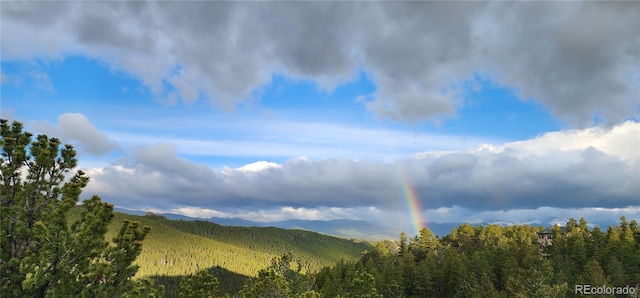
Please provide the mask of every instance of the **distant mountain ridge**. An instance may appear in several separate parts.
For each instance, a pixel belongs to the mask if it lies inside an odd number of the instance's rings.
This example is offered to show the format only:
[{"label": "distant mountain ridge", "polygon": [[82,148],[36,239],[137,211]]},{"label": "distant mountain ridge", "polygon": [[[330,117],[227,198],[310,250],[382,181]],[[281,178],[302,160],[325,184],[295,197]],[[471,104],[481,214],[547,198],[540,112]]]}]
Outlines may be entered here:
[{"label": "distant mountain ridge", "polygon": [[[199,221],[209,221],[224,226],[253,227],[274,227],[286,229],[291,229],[306,230],[328,235],[346,238],[350,238],[370,240],[377,240],[398,239],[401,231],[385,228],[371,221],[342,219],[324,220],[301,220],[297,219],[269,222],[260,222],[247,220],[239,218],[222,218],[218,217],[204,218],[196,218],[174,213],[159,213],[156,215],[161,215],[169,219],[176,220]],[[443,236],[451,232],[451,229],[460,225],[457,223],[447,223],[443,224],[433,223],[428,223],[426,226],[438,236]],[[116,211],[129,214],[143,216],[147,212],[141,211],[116,208]],[[412,231],[404,231],[410,235]]]},{"label": "distant mountain ridge", "polygon": [[[371,240],[377,241],[390,239],[394,240],[398,239],[401,232],[404,232],[411,237],[414,232],[409,230],[403,231],[385,228],[371,221],[343,219],[325,220],[298,220],[300,219],[269,222],[260,222],[247,220],[239,218],[222,218],[218,217],[204,218],[196,218],[178,214],[170,213],[158,213],[169,219],[194,221],[192,220],[209,221],[224,226],[253,227],[274,227],[286,229],[293,229],[313,231],[319,233],[338,237]],[[438,223],[428,222],[423,225],[429,228],[434,234],[440,237],[450,234],[452,229],[456,228],[466,222],[446,223]],[[604,229],[611,225],[616,225],[615,221],[605,221],[600,221],[592,222],[591,225],[597,225]],[[130,210],[116,207],[116,211],[136,215],[145,215],[145,211]],[[471,224],[474,226],[481,225],[486,226],[492,224],[497,224],[503,226],[518,223],[505,223],[481,222]],[[554,218],[543,218],[539,222],[546,223],[554,222]],[[540,224],[530,223],[529,224],[549,227],[553,224]]]},{"label": "distant mountain ridge", "polygon": [[394,239],[398,237],[393,231],[385,229],[377,225],[370,222],[358,220],[339,219],[329,220],[290,220],[270,222],[259,222],[236,218],[225,218],[213,217],[205,219],[191,218],[186,216],[174,214],[162,214],[170,219],[195,220],[204,220],[224,226],[255,227],[273,227],[285,229],[306,230],[328,235],[346,238],[366,239],[373,240]]}]

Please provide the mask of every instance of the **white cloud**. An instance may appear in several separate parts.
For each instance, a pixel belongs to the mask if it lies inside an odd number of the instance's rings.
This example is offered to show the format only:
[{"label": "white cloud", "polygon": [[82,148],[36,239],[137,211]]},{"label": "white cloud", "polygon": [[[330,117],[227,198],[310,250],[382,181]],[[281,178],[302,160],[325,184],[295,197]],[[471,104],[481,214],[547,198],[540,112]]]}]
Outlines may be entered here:
[{"label": "white cloud", "polygon": [[588,147],[592,147],[600,151],[627,161],[637,159],[640,155],[640,126],[637,122],[627,121],[619,125],[612,127],[594,127],[580,130],[574,129],[548,133],[533,139],[525,141],[506,144],[502,147],[522,150],[528,153],[537,154],[543,154],[552,151],[558,150],[563,151],[580,150]]},{"label": "white cloud", "polygon": [[640,56],[640,39],[636,27],[640,3],[627,1],[605,2],[316,2],[293,3],[273,2],[213,2],[201,1],[178,5],[172,2],[7,2],[2,9],[3,60],[84,55],[100,59],[115,69],[122,70],[138,78],[164,100],[194,101],[201,95],[225,107],[252,100],[275,74],[316,82],[319,88],[328,90],[353,79],[361,69],[374,81],[377,90],[364,105],[381,116],[409,122],[453,116],[465,104],[463,100],[465,80],[472,80],[474,73],[489,77],[496,83],[512,89],[523,99],[532,99],[544,105],[556,117],[573,125],[586,126],[592,124],[594,116],[611,125],[638,115],[638,60]]},{"label": "white cloud", "polygon": [[[228,213],[222,212],[216,210],[204,208],[192,207],[181,207],[179,208],[175,208],[167,211],[170,213],[180,214],[194,218],[208,218],[215,217],[226,218],[230,217]],[[149,210],[155,212],[164,212],[161,210],[155,209],[157,210]]]},{"label": "white cloud", "polygon": [[58,125],[47,122],[49,121],[34,122],[33,125],[36,131],[52,136],[58,137],[64,143],[68,142],[76,145],[86,152],[92,155],[102,155],[107,154],[113,150],[119,150],[119,145],[114,141],[109,139],[94,126],[83,114],[77,113],[65,113],[58,117]]},{"label": "white cloud", "polygon": [[257,222],[264,223],[297,219],[302,220],[332,220],[339,219],[362,220],[369,220],[387,213],[374,207],[341,208],[333,207],[316,207],[310,208],[285,206],[276,208],[267,208],[259,210],[250,210],[239,208],[227,208],[223,210],[194,207],[181,207],[163,210],[161,209],[147,208],[144,210],[161,213],[170,213],[179,214],[191,217],[208,219],[212,217],[225,218],[237,218]]},{"label": "white cloud", "polygon": [[258,172],[268,170],[274,168],[281,168],[281,165],[278,164],[273,162],[263,161],[259,161],[254,163],[253,163],[237,168],[233,169],[226,167],[222,170],[222,173],[229,173],[229,174],[233,171],[246,172],[244,173],[253,172]]}]

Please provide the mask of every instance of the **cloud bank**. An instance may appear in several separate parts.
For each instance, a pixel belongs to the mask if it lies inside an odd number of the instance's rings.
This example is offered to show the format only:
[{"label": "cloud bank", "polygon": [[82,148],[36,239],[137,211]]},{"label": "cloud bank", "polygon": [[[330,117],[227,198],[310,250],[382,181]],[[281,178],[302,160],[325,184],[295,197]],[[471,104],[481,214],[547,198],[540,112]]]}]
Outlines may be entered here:
[{"label": "cloud bank", "polygon": [[372,208],[386,212],[402,212],[407,209],[398,170],[402,170],[411,182],[424,209],[461,208],[478,212],[494,212],[519,209],[554,208],[623,208],[640,205],[640,124],[629,121],[611,128],[593,128],[547,133],[530,140],[499,145],[484,145],[468,150],[441,152],[424,152],[392,162],[335,158],[320,159],[296,158],[280,164],[262,161],[236,168],[228,168],[216,171],[204,165],[191,162],[179,156],[174,145],[163,143],[135,148],[133,153],[110,166],[88,169],[92,181],[84,193],[101,195],[104,199],[124,207],[137,209],[152,208],[167,210],[196,207],[200,209],[231,214],[260,210],[291,208],[286,210],[366,210]]},{"label": "cloud bank", "polygon": [[577,127],[587,127],[597,120],[611,125],[638,116],[640,45],[640,3],[631,1],[595,2],[402,2],[215,2],[199,1],[190,3],[164,2],[6,2],[2,8],[2,59],[55,59],[71,55],[84,55],[104,61],[112,68],[133,75],[155,92],[158,98],[168,103],[191,102],[205,98],[221,106],[232,107],[239,103],[256,100],[261,89],[270,84],[274,74],[315,82],[320,89],[331,90],[337,86],[352,81],[363,71],[374,83],[377,90],[372,94],[362,94],[364,106],[380,116],[410,122],[454,116],[465,103],[463,95],[478,75],[515,91],[521,99],[539,101],[558,119]]}]

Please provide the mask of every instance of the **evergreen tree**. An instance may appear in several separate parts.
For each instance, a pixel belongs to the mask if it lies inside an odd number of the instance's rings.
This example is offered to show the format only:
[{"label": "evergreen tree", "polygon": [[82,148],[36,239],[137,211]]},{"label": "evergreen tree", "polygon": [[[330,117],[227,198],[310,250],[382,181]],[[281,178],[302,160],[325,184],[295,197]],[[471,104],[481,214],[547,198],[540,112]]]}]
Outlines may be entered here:
[{"label": "evergreen tree", "polygon": [[291,293],[289,285],[285,278],[277,274],[272,270],[263,269],[259,273],[257,278],[251,283],[245,286],[240,292],[240,297],[247,298],[282,298],[291,297]]},{"label": "evergreen tree", "polygon": [[347,297],[352,298],[382,298],[382,295],[378,294],[377,290],[375,286],[375,281],[374,276],[367,272],[362,272],[357,274],[352,281],[350,290],[347,293]]},{"label": "evergreen tree", "polygon": [[[309,267],[306,268],[307,272],[303,275],[302,270],[304,266],[300,260],[295,260],[292,253],[288,252],[277,258],[272,259],[270,267],[260,271],[258,277],[254,279],[242,289],[240,293],[241,297],[319,297],[319,293],[312,289],[315,283],[314,276],[308,272]],[[323,281],[328,278],[322,274],[321,278]]]},{"label": "evergreen tree", "polygon": [[591,259],[587,265],[583,274],[579,278],[577,283],[582,284],[599,285],[597,286],[606,285],[610,285],[610,280],[605,274],[599,262],[595,259]]},{"label": "evergreen tree", "polygon": [[[357,263],[339,263],[333,268],[324,268],[318,276],[318,289],[322,297],[343,297],[355,294],[360,297],[368,295],[365,289],[373,289],[387,297],[575,297],[574,289],[568,285],[582,284],[603,285],[626,285],[635,286],[640,275],[640,244],[637,240],[638,226],[636,221],[626,222],[626,218],[621,218],[621,224],[608,229],[605,235],[596,227],[589,232],[587,221],[581,218],[579,222],[572,219],[567,223],[567,233],[558,226],[553,228],[553,243],[549,250],[541,251],[536,233],[544,228],[525,225],[503,227],[495,225],[474,228],[466,223],[453,230],[451,234],[438,239],[425,229],[417,236],[407,241],[406,234],[402,233],[395,249],[389,250],[380,244],[374,245],[373,253],[365,252]],[[364,280],[376,280],[375,286],[364,286]],[[352,275],[353,270],[371,275],[372,279],[359,273]]]},{"label": "evergreen tree", "polygon": [[195,274],[183,278],[180,282],[180,297],[191,298],[197,298],[218,297],[218,279],[214,276],[207,270],[201,270]]},{"label": "evergreen tree", "polygon": [[70,297],[74,296],[121,297],[141,293],[158,293],[147,289],[153,285],[150,281],[132,281],[138,267],[132,264],[141,251],[141,242],[149,231],[148,227],[141,228],[137,222],[125,222],[111,243],[104,238],[108,225],[114,216],[113,205],[103,202],[96,195],[83,203],[81,216],[74,220],[69,216],[76,208],[82,189],[87,185],[89,178],[80,170],[66,179],[77,164],[76,152],[71,145],[62,146],[58,139],[40,135],[33,141],[30,132],[23,132],[23,125],[17,121],[9,125],[7,120],[0,119],[0,171],[1,175],[0,200],[1,227],[0,232],[0,297]]},{"label": "evergreen tree", "polygon": [[426,258],[427,254],[436,250],[441,246],[439,240],[432,231],[425,227],[420,230],[419,237],[416,238],[418,239],[411,244],[410,248],[415,258],[415,261],[418,262]]},{"label": "evergreen tree", "polygon": [[402,255],[406,253],[408,249],[407,244],[407,237],[405,232],[401,232],[399,242],[399,254]]}]

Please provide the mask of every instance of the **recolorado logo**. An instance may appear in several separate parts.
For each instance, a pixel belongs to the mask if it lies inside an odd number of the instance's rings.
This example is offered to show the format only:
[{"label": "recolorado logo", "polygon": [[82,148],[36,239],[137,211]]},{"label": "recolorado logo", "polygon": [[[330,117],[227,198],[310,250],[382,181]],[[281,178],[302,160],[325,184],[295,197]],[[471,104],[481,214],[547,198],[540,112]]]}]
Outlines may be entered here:
[{"label": "recolorado logo", "polygon": [[574,294],[591,295],[613,295],[611,294],[620,295],[636,295],[636,288],[628,285],[624,287],[616,286],[605,286],[607,285],[593,287],[595,286],[584,284],[586,285],[575,285]]}]

